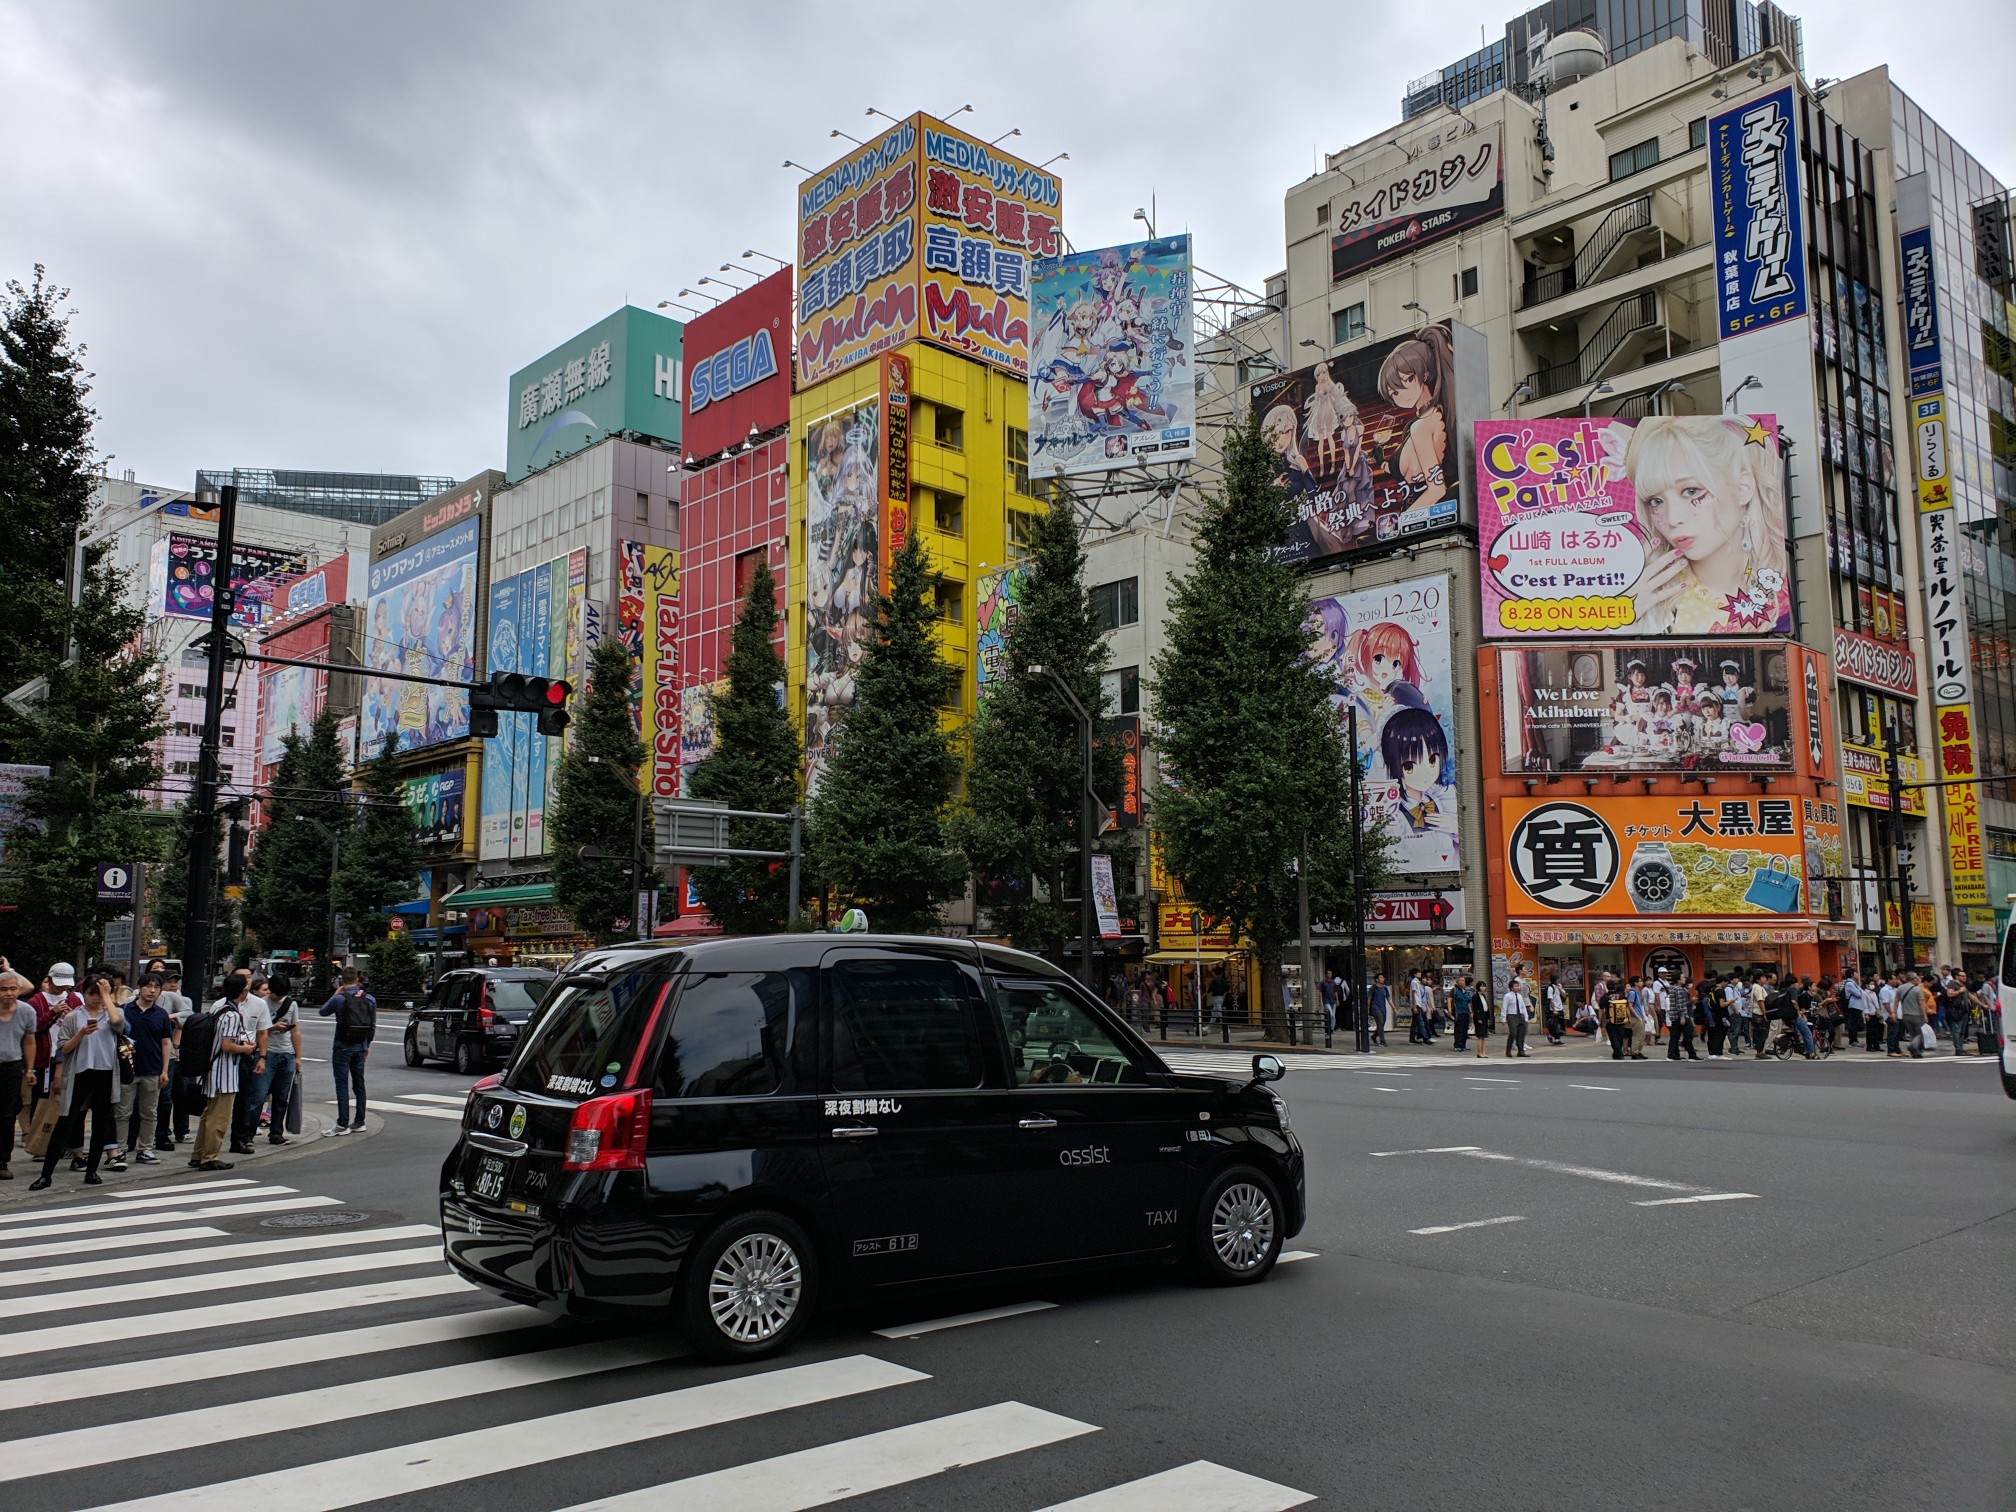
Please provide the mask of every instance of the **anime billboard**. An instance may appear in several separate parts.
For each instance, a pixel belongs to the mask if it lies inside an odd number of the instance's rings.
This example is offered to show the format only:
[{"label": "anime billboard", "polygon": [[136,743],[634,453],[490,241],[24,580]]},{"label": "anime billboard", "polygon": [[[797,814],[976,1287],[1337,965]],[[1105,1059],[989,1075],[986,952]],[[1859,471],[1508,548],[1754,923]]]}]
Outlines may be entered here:
[{"label": "anime billboard", "polygon": [[311,667],[284,667],[268,672],[262,677],[258,716],[260,766],[270,766],[278,763],[284,753],[284,738],[292,732],[306,738],[322,707],[325,674]]},{"label": "anime billboard", "polygon": [[[217,543],[214,538],[171,534],[165,540],[165,553],[159,544],[153,549],[164,558],[159,570],[150,565],[150,583],[158,581],[162,593],[159,612],[167,616],[208,620],[211,616],[215,583]],[[233,625],[254,629],[272,616],[272,600],[280,579],[299,575],[307,571],[307,559],[303,553],[234,543],[229,584],[237,596],[231,616]]]},{"label": "anime billboard", "polygon": [[853,702],[855,677],[873,622],[881,578],[878,544],[880,524],[880,396],[812,422],[807,427],[806,591],[805,768],[807,793],[814,792],[834,754],[839,718]]},{"label": "anime billboard", "polygon": [[[477,556],[481,538],[481,518],[475,516],[372,564],[369,577],[364,663],[375,670],[465,682],[474,678]],[[364,680],[360,740],[366,759],[379,751],[388,735],[397,734],[399,750],[408,750],[464,737],[469,731],[467,691],[370,676]]]},{"label": "anime billboard", "polygon": [[1783,470],[1775,418],[1767,415],[1481,421],[1476,423],[1477,513],[1484,635],[1494,638],[1709,637],[1789,634],[1791,619]]},{"label": "anime billboard", "polygon": [[1776,646],[1690,645],[1663,642],[1497,649],[1500,683],[1502,770],[1509,775],[1539,772],[1677,772],[1712,774],[1794,771],[1794,739],[1787,648]]},{"label": "anime billboard", "polygon": [[1007,643],[1020,613],[1025,576],[1019,568],[1007,568],[981,575],[976,582],[976,655],[975,660],[976,706],[1007,677]]},{"label": "anime billboard", "polygon": [[1383,825],[1391,842],[1390,869],[1407,873],[1449,872],[1460,869],[1460,824],[1455,778],[1455,736],[1449,578],[1438,575],[1313,600],[1309,622],[1313,640],[1308,656],[1330,679],[1342,736],[1354,709],[1367,826]]},{"label": "anime billboard", "polygon": [[1296,519],[1280,551],[1286,561],[1311,562],[1458,525],[1462,495],[1456,367],[1451,325],[1444,322],[1253,385],[1252,398],[1264,438],[1275,455],[1275,481],[1287,491]]},{"label": "anime billboard", "polygon": [[1174,461],[1195,456],[1195,378],[1192,345],[1190,238],[1185,235],[1039,260],[1035,267],[1030,303],[1036,327],[1030,365],[1028,467],[1032,478],[1111,470],[1139,460]]}]

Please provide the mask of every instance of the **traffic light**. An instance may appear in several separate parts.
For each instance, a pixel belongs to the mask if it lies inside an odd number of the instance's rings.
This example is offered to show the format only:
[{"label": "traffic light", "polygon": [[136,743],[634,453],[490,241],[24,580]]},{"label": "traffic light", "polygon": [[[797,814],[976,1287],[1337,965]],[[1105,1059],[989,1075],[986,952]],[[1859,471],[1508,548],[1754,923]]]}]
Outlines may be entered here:
[{"label": "traffic light", "polygon": [[1439,891],[1427,906],[1431,932],[1445,932],[1448,920],[1453,910],[1453,906]]},{"label": "traffic light", "polygon": [[571,694],[571,684],[566,681],[506,673],[470,688],[470,735],[479,738],[494,738],[498,732],[498,714],[505,712],[536,715],[538,733],[544,736],[561,736],[571,719],[565,706]]}]

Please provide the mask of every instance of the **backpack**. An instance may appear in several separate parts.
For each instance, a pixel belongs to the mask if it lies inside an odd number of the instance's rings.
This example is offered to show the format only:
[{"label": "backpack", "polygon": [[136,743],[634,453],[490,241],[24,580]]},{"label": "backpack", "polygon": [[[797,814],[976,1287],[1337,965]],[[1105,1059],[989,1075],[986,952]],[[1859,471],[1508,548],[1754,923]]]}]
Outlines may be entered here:
[{"label": "backpack", "polygon": [[184,1077],[197,1080],[206,1078],[215,1056],[216,1030],[223,1010],[212,1009],[195,1012],[184,1022],[179,1050],[181,1073]]},{"label": "backpack", "polygon": [[370,1005],[362,987],[345,989],[340,994],[341,999],[334,1013],[337,1037],[345,1043],[361,1043],[371,1038]]}]

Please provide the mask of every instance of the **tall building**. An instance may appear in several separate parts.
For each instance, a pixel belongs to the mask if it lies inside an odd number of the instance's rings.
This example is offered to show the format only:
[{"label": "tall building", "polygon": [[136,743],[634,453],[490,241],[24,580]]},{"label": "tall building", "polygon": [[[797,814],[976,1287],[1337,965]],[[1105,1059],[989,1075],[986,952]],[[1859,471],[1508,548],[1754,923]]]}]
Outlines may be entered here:
[{"label": "tall building", "polygon": [[[791,400],[787,700],[804,733],[807,784],[816,789],[832,759],[837,717],[853,703],[855,673],[889,561],[914,531],[923,542],[933,571],[940,653],[959,674],[943,716],[949,725],[968,716],[977,675],[977,642],[969,612],[983,574],[1001,569],[1029,538],[1039,509],[1028,478],[1027,378],[1030,350],[1029,265],[1060,247],[1061,190],[1057,178],[919,113],[800,185],[796,390]],[[971,913],[961,906],[952,922],[970,927]]]},{"label": "tall building", "polygon": [[382,524],[455,485],[453,478],[442,476],[254,468],[198,469],[196,492],[213,494],[228,483],[238,486],[241,506],[254,503],[260,507],[371,526]]}]

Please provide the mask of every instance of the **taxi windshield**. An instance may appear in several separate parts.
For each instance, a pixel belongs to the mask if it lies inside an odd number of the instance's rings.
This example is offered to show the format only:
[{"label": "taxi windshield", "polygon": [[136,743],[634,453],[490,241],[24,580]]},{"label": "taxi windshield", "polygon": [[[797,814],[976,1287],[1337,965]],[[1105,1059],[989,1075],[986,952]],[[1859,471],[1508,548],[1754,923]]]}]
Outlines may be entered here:
[{"label": "taxi windshield", "polygon": [[502,1080],[512,1091],[579,1097],[596,1096],[623,1083],[663,984],[661,973],[646,969],[600,978],[564,981],[530,1029]]}]

